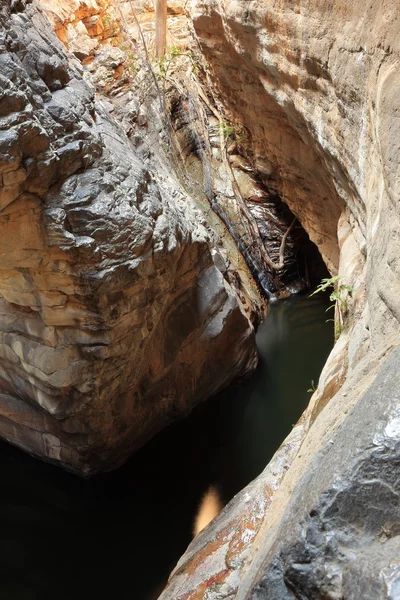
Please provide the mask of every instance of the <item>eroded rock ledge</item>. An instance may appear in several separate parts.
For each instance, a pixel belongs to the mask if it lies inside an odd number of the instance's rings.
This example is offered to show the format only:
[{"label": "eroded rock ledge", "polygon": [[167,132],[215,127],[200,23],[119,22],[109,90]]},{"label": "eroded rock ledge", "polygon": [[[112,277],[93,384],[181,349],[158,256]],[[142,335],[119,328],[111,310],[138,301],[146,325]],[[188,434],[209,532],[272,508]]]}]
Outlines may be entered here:
[{"label": "eroded rock ledge", "polygon": [[400,10],[397,5],[377,0],[363,6],[341,0],[329,5],[315,0],[294,3],[258,0],[193,0],[189,8],[200,47],[207,61],[209,77],[233,122],[248,128],[254,164],[267,187],[277,190],[318,246],[332,273],[339,273],[354,292],[347,305],[345,326],[320,378],[319,386],[306,412],[260,477],[243,490],[193,542],[174,572],[161,600],[221,600],[392,599],[399,597],[400,583],[399,543],[400,537],[399,481],[400,443],[398,377],[400,331],[399,270],[399,165],[400,113],[398,91],[400,83]]},{"label": "eroded rock ledge", "polygon": [[253,368],[257,361],[253,330],[236,296],[212,261],[210,239],[197,210],[171,174],[154,171],[148,160],[146,167],[135,154],[130,141],[95,98],[93,87],[83,79],[79,62],[68,57],[37,3],[4,1],[0,12],[1,83],[0,120],[0,170],[2,181],[0,196],[0,436],[29,451],[85,475],[118,465],[126,456],[171,420],[188,412],[194,405]]}]

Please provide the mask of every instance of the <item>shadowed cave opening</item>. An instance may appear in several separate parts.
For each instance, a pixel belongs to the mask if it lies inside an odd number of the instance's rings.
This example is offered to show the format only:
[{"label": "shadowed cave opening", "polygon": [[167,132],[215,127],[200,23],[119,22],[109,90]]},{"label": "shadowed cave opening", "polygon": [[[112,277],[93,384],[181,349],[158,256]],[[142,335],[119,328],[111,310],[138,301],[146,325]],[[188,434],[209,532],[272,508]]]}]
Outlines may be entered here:
[{"label": "shadowed cave opening", "polygon": [[[278,298],[292,293],[294,294],[315,288],[323,277],[329,277],[329,273],[317,247],[311,240],[302,225],[289,208],[276,193],[268,193],[268,199],[263,206],[263,220],[259,219],[257,224],[260,232],[262,242],[275,262],[278,262],[279,252],[283,234],[294,221],[294,226],[287,239],[285,249],[284,268],[280,271],[271,273],[274,286],[273,292],[275,292]],[[257,206],[253,211],[256,215]],[[253,273],[256,278],[261,278]]]}]

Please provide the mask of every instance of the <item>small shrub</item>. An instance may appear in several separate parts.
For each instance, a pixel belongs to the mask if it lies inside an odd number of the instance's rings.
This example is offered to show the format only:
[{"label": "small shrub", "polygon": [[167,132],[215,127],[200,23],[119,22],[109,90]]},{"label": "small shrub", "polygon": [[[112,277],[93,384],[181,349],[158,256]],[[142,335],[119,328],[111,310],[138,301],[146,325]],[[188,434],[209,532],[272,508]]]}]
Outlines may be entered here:
[{"label": "small shrub", "polygon": [[316,391],[316,387],[314,381],[315,380],[311,380],[311,385],[309,389],[306,391],[309,393],[314,393]]},{"label": "small shrub", "polygon": [[347,310],[348,306],[347,299],[348,295],[353,293],[354,289],[350,286],[339,283],[342,277],[341,275],[337,275],[330,278],[323,278],[320,283],[310,297],[316,294],[327,290],[332,287],[334,288],[329,297],[334,304],[328,307],[327,311],[333,308],[337,308],[338,322],[336,323],[334,319],[328,319],[327,322],[332,321],[335,323],[335,340],[337,340],[344,328],[344,321],[343,317]]},{"label": "small shrub", "polygon": [[233,126],[227,121],[221,121],[220,126],[220,128],[225,138],[234,138],[235,136],[235,130]]}]

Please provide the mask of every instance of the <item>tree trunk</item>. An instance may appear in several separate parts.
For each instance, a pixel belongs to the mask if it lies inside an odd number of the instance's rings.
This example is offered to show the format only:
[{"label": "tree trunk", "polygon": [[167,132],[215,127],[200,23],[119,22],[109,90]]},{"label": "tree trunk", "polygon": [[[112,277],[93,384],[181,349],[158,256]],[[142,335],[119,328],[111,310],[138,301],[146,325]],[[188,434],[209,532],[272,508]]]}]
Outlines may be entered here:
[{"label": "tree trunk", "polygon": [[159,60],[165,53],[166,47],[167,21],[167,0],[155,0],[155,7],[156,29],[156,53]]}]

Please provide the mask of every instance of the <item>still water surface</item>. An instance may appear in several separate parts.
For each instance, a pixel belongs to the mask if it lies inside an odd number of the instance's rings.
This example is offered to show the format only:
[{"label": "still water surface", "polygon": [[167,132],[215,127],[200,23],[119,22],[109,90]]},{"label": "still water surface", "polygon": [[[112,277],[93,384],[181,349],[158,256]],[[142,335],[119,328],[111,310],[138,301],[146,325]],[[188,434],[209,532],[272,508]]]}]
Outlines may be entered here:
[{"label": "still water surface", "polygon": [[191,540],[195,520],[204,496],[211,486],[214,491],[212,502],[224,505],[243,487],[259,474],[307,405],[311,380],[316,381],[333,343],[332,323],[326,323],[326,298],[298,296],[275,304],[257,334],[261,363],[252,377],[199,407],[185,420],[173,425],[159,435],[118,471],[83,481],[52,466],[41,463],[4,443],[0,443],[0,598],[6,600],[156,600],[170,572]]}]

